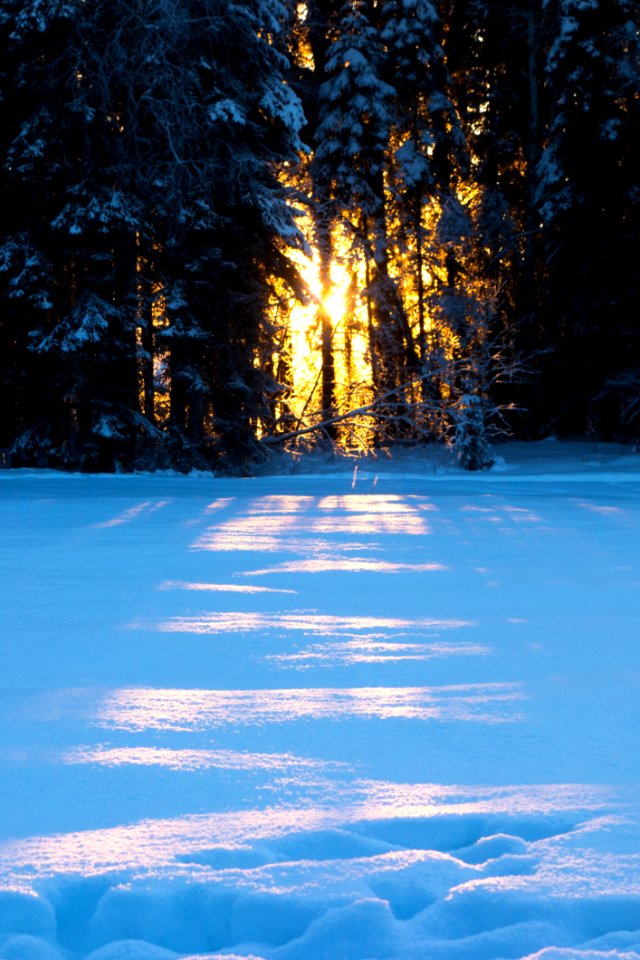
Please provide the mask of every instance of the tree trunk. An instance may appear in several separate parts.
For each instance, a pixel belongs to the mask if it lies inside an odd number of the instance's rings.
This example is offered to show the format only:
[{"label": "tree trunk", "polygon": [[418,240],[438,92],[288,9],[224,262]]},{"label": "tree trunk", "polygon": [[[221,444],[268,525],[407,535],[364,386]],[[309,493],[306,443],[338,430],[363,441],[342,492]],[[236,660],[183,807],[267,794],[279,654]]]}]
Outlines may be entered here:
[{"label": "tree trunk", "polygon": [[[319,208],[319,202],[316,206],[316,243],[320,260],[320,295],[319,316],[321,327],[322,366],[321,395],[321,419],[330,420],[335,414],[335,366],[333,344],[333,331],[332,320],[327,310],[326,302],[331,286],[330,272],[332,257],[331,224],[329,219]],[[336,434],[335,428],[332,424],[327,431],[331,440],[335,440]]]}]

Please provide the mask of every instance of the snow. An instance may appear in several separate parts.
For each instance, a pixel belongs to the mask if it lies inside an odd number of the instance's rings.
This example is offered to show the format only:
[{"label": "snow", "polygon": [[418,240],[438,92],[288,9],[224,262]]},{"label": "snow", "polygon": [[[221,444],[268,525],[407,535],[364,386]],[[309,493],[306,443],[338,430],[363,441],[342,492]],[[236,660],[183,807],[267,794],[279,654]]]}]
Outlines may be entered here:
[{"label": "snow", "polygon": [[0,735],[0,960],[166,960],[222,957],[279,960],[640,960],[640,861],[639,774],[640,456],[613,446],[550,443],[504,446],[491,473],[465,474],[424,453],[345,466],[319,463],[294,475],[220,479],[204,475],[85,476],[22,470],[0,470],[3,718]]}]

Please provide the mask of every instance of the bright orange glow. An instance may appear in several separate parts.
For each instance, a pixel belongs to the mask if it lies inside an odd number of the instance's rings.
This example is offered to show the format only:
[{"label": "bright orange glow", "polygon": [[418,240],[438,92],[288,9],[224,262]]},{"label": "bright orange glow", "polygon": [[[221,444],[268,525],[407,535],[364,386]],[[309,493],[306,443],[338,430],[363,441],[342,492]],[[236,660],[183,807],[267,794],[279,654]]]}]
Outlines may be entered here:
[{"label": "bright orange glow", "polygon": [[[336,413],[341,412],[370,401],[371,371],[365,309],[358,291],[365,286],[363,266],[354,261],[349,242],[338,234],[333,237],[334,252],[329,271],[329,290],[323,290],[320,255],[316,249],[310,258],[297,250],[290,253],[309,292],[310,299],[307,304],[293,303],[287,318],[290,334],[291,368],[291,410],[302,426],[314,421],[321,408],[322,348],[322,314],[329,319],[332,333],[332,354],[334,367]],[[349,431],[348,448],[365,449],[368,444],[363,433],[361,437],[354,422],[341,428]]]}]

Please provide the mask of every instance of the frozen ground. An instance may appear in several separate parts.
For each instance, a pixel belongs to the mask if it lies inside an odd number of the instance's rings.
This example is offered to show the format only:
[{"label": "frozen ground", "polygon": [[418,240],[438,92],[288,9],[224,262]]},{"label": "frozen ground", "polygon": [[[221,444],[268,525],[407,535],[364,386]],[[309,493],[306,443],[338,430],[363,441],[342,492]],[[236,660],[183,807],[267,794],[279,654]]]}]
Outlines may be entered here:
[{"label": "frozen ground", "polygon": [[50,472],[0,471],[1,719],[0,746],[0,960],[157,960],[229,956],[270,960],[553,960],[640,959],[640,458],[612,448],[545,444],[507,447],[498,470],[479,476],[435,469],[429,459],[257,479],[162,476],[66,476]]}]

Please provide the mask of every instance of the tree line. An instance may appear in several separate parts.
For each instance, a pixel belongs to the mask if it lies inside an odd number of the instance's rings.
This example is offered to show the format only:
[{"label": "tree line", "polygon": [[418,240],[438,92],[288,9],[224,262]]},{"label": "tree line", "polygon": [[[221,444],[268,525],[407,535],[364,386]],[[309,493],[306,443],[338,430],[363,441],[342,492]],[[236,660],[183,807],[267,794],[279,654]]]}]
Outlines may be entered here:
[{"label": "tree line", "polygon": [[[331,0],[1,0],[0,5],[0,103],[2,150],[0,274],[0,444],[13,462],[89,470],[176,468],[247,469],[279,449],[452,442],[464,467],[489,466],[491,430],[534,439],[552,433],[619,439],[636,438],[640,401],[639,233],[640,11],[628,0]],[[314,313],[307,349],[317,355],[317,380],[307,397],[296,396],[291,316],[301,301]],[[349,276],[349,300],[339,333],[326,305],[336,259]],[[304,258],[314,254],[321,292],[314,298],[305,282]],[[365,345],[359,367],[351,361],[355,342]]]}]

